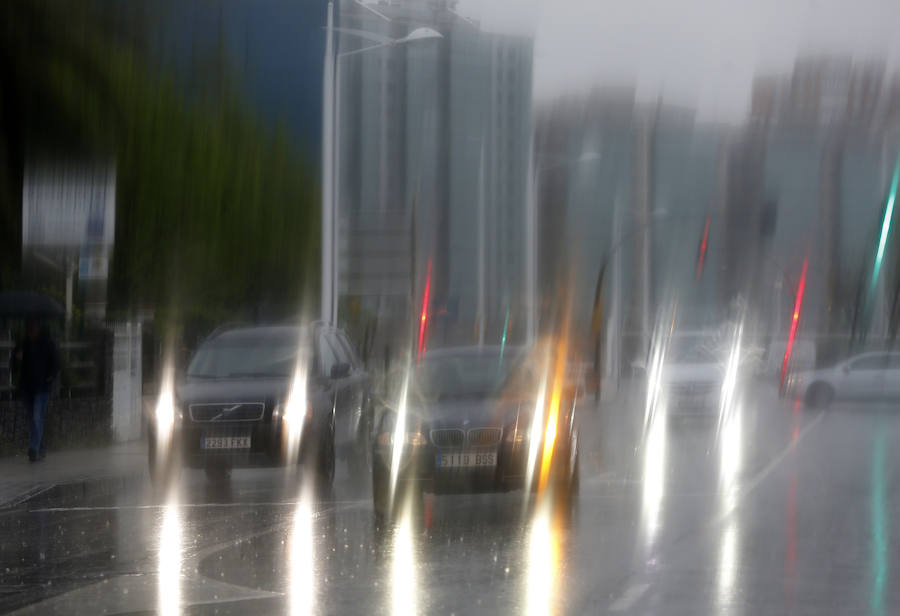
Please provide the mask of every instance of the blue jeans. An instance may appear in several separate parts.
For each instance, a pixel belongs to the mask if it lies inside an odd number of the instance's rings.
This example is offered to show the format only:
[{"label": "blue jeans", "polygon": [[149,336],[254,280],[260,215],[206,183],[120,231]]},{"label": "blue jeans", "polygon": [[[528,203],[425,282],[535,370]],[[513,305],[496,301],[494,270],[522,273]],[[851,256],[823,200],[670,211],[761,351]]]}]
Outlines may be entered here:
[{"label": "blue jeans", "polygon": [[44,426],[49,399],[50,395],[49,392],[38,392],[33,394],[24,394],[23,401],[29,421],[29,453],[42,455],[46,452],[43,440]]}]

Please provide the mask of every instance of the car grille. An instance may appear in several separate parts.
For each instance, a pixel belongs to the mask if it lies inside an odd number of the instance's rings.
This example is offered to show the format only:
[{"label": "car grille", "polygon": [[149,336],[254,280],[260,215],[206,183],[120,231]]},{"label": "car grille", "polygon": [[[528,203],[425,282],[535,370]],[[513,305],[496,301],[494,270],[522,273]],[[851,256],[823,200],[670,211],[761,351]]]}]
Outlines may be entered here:
[{"label": "car grille", "polygon": [[467,444],[474,446],[484,446],[495,445],[501,441],[501,428],[473,428],[468,431],[467,436]]},{"label": "car grille", "polygon": [[432,442],[435,446],[442,447],[461,447],[465,441],[465,433],[459,429],[437,429],[430,432]]},{"label": "car grille", "polygon": [[466,445],[478,447],[479,446],[490,446],[498,444],[501,440],[503,431],[499,428],[486,427],[484,428],[476,428],[470,429],[466,432],[460,429],[437,429],[431,431],[431,440],[434,445],[440,447],[462,447]]},{"label": "car grille", "polygon": [[265,407],[264,403],[211,403],[207,404],[191,404],[189,410],[191,420],[195,422],[236,421],[257,421],[262,419]]},{"label": "car grille", "polygon": [[671,394],[682,396],[698,396],[712,394],[715,388],[715,384],[711,383],[680,383],[676,384],[672,384],[668,387]]}]

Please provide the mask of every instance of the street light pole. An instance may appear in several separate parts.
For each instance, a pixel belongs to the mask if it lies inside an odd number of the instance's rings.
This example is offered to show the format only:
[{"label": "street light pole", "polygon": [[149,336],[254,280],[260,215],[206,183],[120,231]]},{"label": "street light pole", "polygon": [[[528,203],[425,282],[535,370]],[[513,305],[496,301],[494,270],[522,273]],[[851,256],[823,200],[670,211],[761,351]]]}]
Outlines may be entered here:
[{"label": "street light pole", "polygon": [[[349,56],[392,45],[443,37],[438,31],[425,27],[416,28],[402,38],[392,39],[373,33],[353,29],[336,27],[333,23],[333,1],[329,1],[327,15],[325,61],[323,75],[322,222],[321,228],[322,236],[322,278],[321,319],[337,325],[339,291],[338,284],[338,229],[339,217],[338,184],[339,160],[336,161],[340,137],[340,84],[336,76],[336,69],[340,67],[339,61]],[[337,54],[333,39],[334,33],[344,34],[375,41],[373,45]]]},{"label": "street light pole", "polygon": [[333,2],[329,1],[327,9],[326,41],[323,72],[322,135],[322,159],[321,252],[321,320],[332,321],[336,294],[333,287],[335,276],[333,264],[334,250],[334,216],[335,202],[333,198],[334,172],[334,158],[333,154],[334,138],[334,102],[333,98],[335,82],[334,67],[335,62],[333,43]]}]

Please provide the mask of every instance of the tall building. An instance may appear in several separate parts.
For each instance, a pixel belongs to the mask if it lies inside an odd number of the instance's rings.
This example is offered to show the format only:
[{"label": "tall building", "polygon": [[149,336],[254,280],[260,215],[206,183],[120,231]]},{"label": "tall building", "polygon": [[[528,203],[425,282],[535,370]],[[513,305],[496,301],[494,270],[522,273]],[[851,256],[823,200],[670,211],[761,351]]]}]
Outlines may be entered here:
[{"label": "tall building", "polygon": [[[790,74],[758,76],[754,81],[748,134],[753,141],[765,141],[765,161],[761,181],[778,204],[778,226],[769,255],[774,269],[780,269],[780,276],[793,287],[803,258],[809,258],[810,272],[807,283],[807,308],[803,324],[811,331],[846,334],[853,326],[858,286],[873,255],[887,187],[900,147],[900,75],[887,73],[884,60],[858,62],[849,57],[811,56],[798,58]],[[790,297],[786,297],[779,308],[781,324],[789,322]]]},{"label": "tall building", "polygon": [[886,64],[882,59],[855,63],[850,57],[813,55],[798,58],[790,75],[759,75],[754,80],[751,102],[751,120],[758,124],[765,122],[782,126],[814,128],[842,125],[858,131],[877,131],[896,120],[900,111],[892,94],[900,81],[895,76],[892,84],[886,73]]},{"label": "tall building", "polygon": [[[480,328],[488,340],[498,340],[507,321],[513,339],[525,333],[525,209],[531,132],[532,40],[526,37],[486,32],[478,24],[457,13],[452,0],[399,0],[378,3],[340,2],[338,27],[365,33],[365,37],[339,33],[337,71],[339,85],[337,199],[343,233],[339,261],[342,280],[340,293],[387,319],[405,323],[412,311],[419,314],[430,264],[429,296],[430,339],[437,343],[472,341]],[[380,271],[374,256],[354,249],[368,229],[390,219],[398,228],[392,237],[408,234],[409,265],[404,273],[409,285],[377,285],[390,272]],[[397,40],[422,27],[435,29],[442,37],[361,50],[380,41]]]},{"label": "tall building", "polygon": [[[721,139],[719,128],[696,124],[692,111],[656,102],[637,103],[633,87],[602,87],[582,96],[573,96],[542,107],[537,115],[535,144],[540,230],[540,289],[550,301],[558,291],[561,272],[574,276],[573,331],[578,332],[579,351],[589,357],[598,353],[594,336],[594,303],[598,282],[601,286],[602,310],[606,339],[600,352],[611,375],[645,353],[660,308],[678,305],[679,326],[690,329],[708,326],[717,317],[718,248],[722,241],[716,212],[719,188],[717,164]],[[704,267],[698,274],[698,254],[709,217],[714,219],[703,251]]]}]

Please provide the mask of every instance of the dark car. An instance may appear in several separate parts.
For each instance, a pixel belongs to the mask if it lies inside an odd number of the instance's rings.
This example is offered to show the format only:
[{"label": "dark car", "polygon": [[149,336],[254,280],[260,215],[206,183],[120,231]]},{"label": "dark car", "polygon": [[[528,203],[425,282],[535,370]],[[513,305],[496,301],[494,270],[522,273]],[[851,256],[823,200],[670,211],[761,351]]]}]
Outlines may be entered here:
[{"label": "dark car", "polygon": [[331,485],[336,457],[345,456],[353,464],[368,467],[370,433],[369,378],[347,336],[340,330],[320,322],[305,326],[266,326],[233,328],[216,332],[194,352],[184,376],[174,384],[163,382],[155,411],[148,421],[150,471],[154,477],[165,476],[179,466],[205,469],[210,480],[226,479],[233,467],[281,466],[305,463],[315,469],[321,484]]},{"label": "dark car", "polygon": [[[394,511],[401,498],[418,497],[424,492],[443,493],[503,492],[521,489],[534,490],[545,478],[550,488],[569,498],[578,490],[578,444],[575,418],[576,392],[569,386],[559,386],[556,413],[552,409],[553,375],[543,368],[549,365],[539,346],[531,349],[478,346],[446,349],[430,352],[400,382],[380,417],[375,433],[373,464],[373,499],[376,513],[380,518]],[[544,477],[541,473],[545,458],[549,466]]]}]

